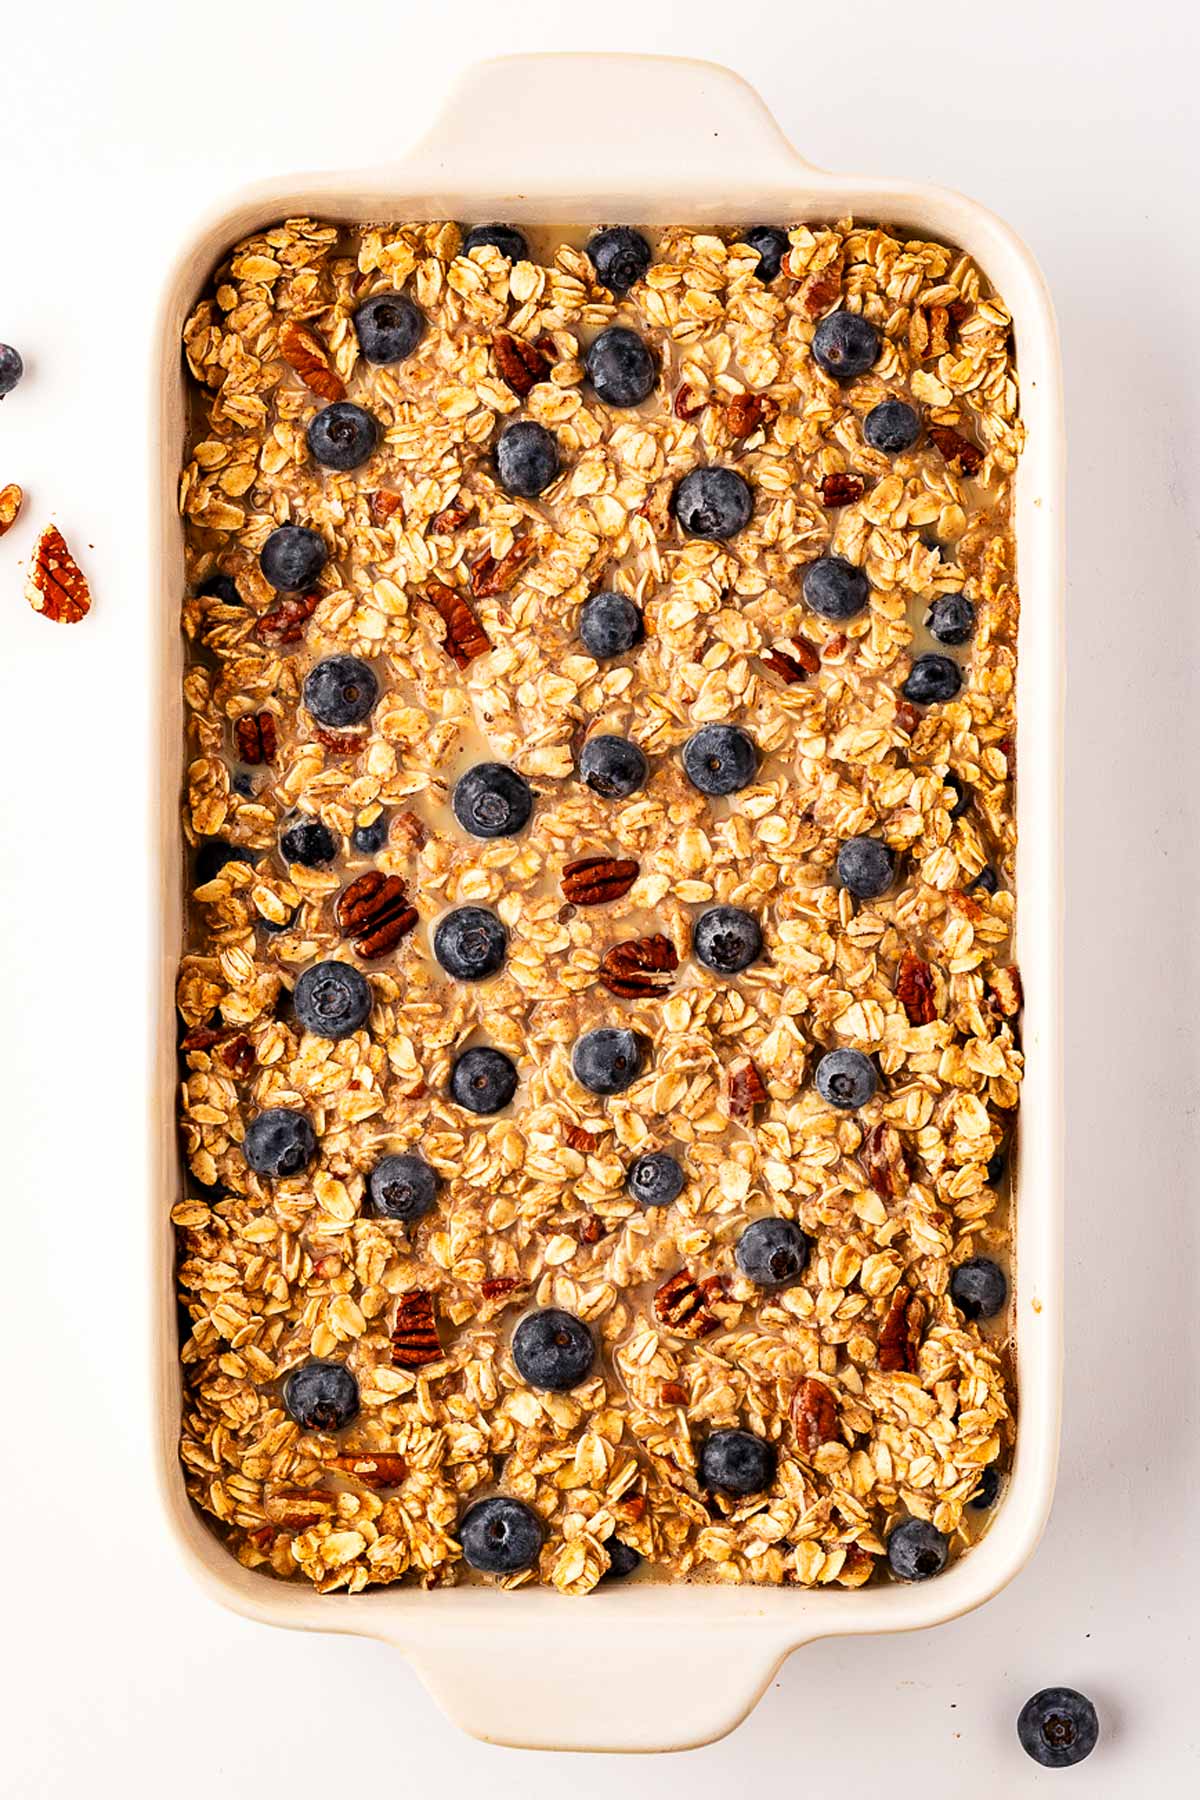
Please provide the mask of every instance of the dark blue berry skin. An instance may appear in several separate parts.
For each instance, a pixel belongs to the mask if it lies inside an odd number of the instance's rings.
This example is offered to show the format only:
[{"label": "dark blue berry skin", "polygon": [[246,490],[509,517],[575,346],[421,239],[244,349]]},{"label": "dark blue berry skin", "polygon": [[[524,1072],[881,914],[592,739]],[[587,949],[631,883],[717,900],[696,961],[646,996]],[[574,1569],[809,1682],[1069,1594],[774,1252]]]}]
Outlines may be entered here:
[{"label": "dark blue berry skin", "polygon": [[813,357],[822,369],[839,382],[847,382],[867,372],[877,362],[882,346],[881,335],[875,326],[860,315],[839,310],[824,317],[817,326],[812,342]]},{"label": "dark blue berry skin", "polygon": [[344,655],[327,658],[316,664],[305,678],[303,689],[304,704],[320,725],[333,729],[342,729],[359,724],[369,716],[378,698],[378,682],[370,665],[355,656]]},{"label": "dark blue berry skin", "polygon": [[965,645],[974,633],[976,622],[976,608],[962,593],[942,595],[935,599],[925,617],[925,627],[938,642],[951,646]]},{"label": "dark blue berry skin", "polygon": [[926,705],[953,700],[961,689],[962,675],[959,665],[949,658],[935,653],[919,655],[901,689],[904,698],[917,705]]},{"label": "dark blue berry skin", "polygon": [[599,398],[607,405],[617,408],[632,408],[642,403],[653,390],[659,375],[658,364],[643,340],[633,330],[618,326],[608,328],[597,337],[586,353],[585,366],[587,376]]},{"label": "dark blue berry skin", "polygon": [[635,1160],[628,1171],[627,1187],[641,1206],[651,1208],[670,1205],[677,1199],[685,1184],[684,1170],[676,1159],[666,1151],[644,1153]]},{"label": "dark blue berry skin", "polygon": [[841,557],[830,555],[817,559],[806,566],[802,579],[803,598],[810,609],[825,619],[840,623],[854,617],[865,609],[869,602],[870,590],[867,578],[862,570]]},{"label": "dark blue berry skin", "polygon": [[968,885],[968,891],[978,889],[990,896],[999,891],[1000,884],[997,874],[990,866],[985,865],[978,875]]},{"label": "dark blue berry skin", "polygon": [[0,399],[6,396],[18,385],[24,370],[23,360],[15,348],[6,344],[0,344]]},{"label": "dark blue berry skin", "polygon": [[742,1273],[761,1288],[774,1289],[793,1284],[803,1275],[812,1246],[809,1236],[795,1223],[781,1218],[763,1218],[752,1223],[742,1232],[735,1249],[735,1258]]},{"label": "dark blue berry skin", "polygon": [[378,421],[364,409],[350,402],[336,402],[318,412],[307,427],[306,440],[310,453],[319,465],[340,472],[350,471],[363,465],[376,450],[380,434]]},{"label": "dark blue berry skin", "polygon": [[950,1282],[950,1297],[966,1319],[972,1321],[993,1317],[1003,1309],[1007,1301],[1008,1287],[1006,1277],[996,1263],[987,1258],[977,1257],[963,1262],[953,1272]]},{"label": "dark blue berry skin", "polygon": [[459,1535],[465,1561],[477,1572],[501,1576],[514,1574],[531,1566],[537,1560],[543,1541],[543,1528],[537,1514],[522,1502],[507,1496],[494,1496],[472,1503],[461,1521]]},{"label": "dark blue berry skin", "polygon": [[507,427],[501,434],[496,446],[496,465],[500,484],[509,495],[530,498],[538,496],[553,482],[559,471],[559,460],[556,440],[548,429],[532,420],[521,420]]},{"label": "dark blue berry skin", "polygon": [[1099,1721],[1095,1706],[1088,1698],[1077,1691],[1066,1687],[1052,1687],[1041,1690],[1027,1701],[1018,1716],[1017,1733],[1022,1747],[1035,1762],[1046,1768],[1063,1768],[1075,1765],[1085,1759],[1095,1747],[1099,1736]]},{"label": "dark blue berry skin", "polygon": [[[290,930],[294,922],[299,908],[291,911],[283,922],[277,923],[259,915],[256,920],[259,927],[270,936],[280,935]],[[280,989],[281,996],[287,989]],[[290,994],[288,998],[290,1003]]]},{"label": "dark blue berry skin", "polygon": [[512,262],[528,260],[528,247],[524,235],[515,227],[501,223],[490,223],[473,227],[466,233],[461,253],[469,255],[473,250],[489,246],[496,248],[502,255]]},{"label": "dark blue berry skin", "polygon": [[988,1162],[986,1170],[988,1184],[994,1187],[1002,1180],[1006,1169],[1008,1157],[1008,1143],[1002,1143],[998,1150],[992,1156]]},{"label": "dark blue berry skin", "polygon": [[704,726],[685,743],[682,756],[684,771],[692,785],[708,796],[723,796],[742,790],[756,778],[758,760],[757,747],[749,734],[737,726],[713,724]]},{"label": "dark blue berry skin", "polygon": [[773,281],[780,273],[783,257],[788,251],[790,242],[787,232],[777,227],[761,225],[749,229],[741,235],[739,241],[748,245],[758,253],[759,260],[756,272],[758,278],[765,283]]},{"label": "dark blue berry skin", "polygon": [[405,1223],[415,1222],[432,1211],[436,1204],[438,1179],[433,1169],[418,1155],[407,1153],[384,1157],[368,1176],[367,1190],[372,1209],[379,1216]]},{"label": "dark blue berry skin", "polygon": [[777,1455],[774,1447],[751,1432],[739,1429],[723,1429],[712,1432],[702,1443],[699,1460],[700,1481],[704,1487],[741,1497],[764,1491],[775,1479]]},{"label": "dark blue berry skin", "polygon": [[585,1034],[577,1041],[572,1054],[572,1065],[575,1076],[590,1092],[603,1096],[617,1094],[629,1088],[642,1072],[643,1056],[641,1042],[636,1033],[628,1028],[601,1027]]},{"label": "dark blue berry skin", "polygon": [[677,520],[687,535],[711,541],[725,541],[734,536],[748,524],[753,512],[753,492],[748,482],[736,470],[715,466],[693,469],[683,477],[675,489],[673,505]]},{"label": "dark blue berry skin", "polygon": [[867,836],[858,836],[847,840],[840,846],[836,861],[839,883],[859,899],[872,899],[880,897],[890,889],[895,881],[896,861],[894,853],[880,840]]},{"label": "dark blue berry skin", "polygon": [[452,1099],[467,1110],[480,1115],[489,1115],[501,1111],[511,1102],[518,1085],[518,1073],[510,1058],[492,1047],[478,1046],[466,1050],[456,1060],[451,1073],[450,1088]]},{"label": "dark blue berry skin", "polygon": [[316,1153],[317,1143],[311,1123],[304,1113],[280,1107],[267,1108],[250,1121],[243,1143],[243,1154],[249,1167],[257,1174],[276,1179],[282,1179],[298,1175],[308,1167]]},{"label": "dark blue berry skin", "polygon": [[301,817],[289,824],[280,835],[280,849],[285,861],[310,868],[325,866],[336,858],[338,846],[334,835],[321,820]]},{"label": "dark blue berry skin", "polygon": [[352,845],[355,850],[364,855],[375,855],[388,843],[389,825],[387,814],[382,812],[376,819],[367,824],[356,827],[352,834]]},{"label": "dark blue berry skin", "polygon": [[343,962],[331,960],[313,965],[300,975],[294,991],[294,1005],[297,1018],[304,1029],[329,1040],[338,1040],[351,1035],[365,1024],[373,1004],[370,986],[359,970]]},{"label": "dark blue berry skin", "polygon": [[921,416],[909,403],[896,399],[887,399],[868,411],[863,423],[864,440],[873,449],[891,455],[902,453],[915,445],[921,433]]},{"label": "dark blue berry skin", "polygon": [[509,934],[500,920],[490,909],[465,905],[450,912],[439,923],[434,934],[433,946],[436,959],[443,969],[457,980],[479,981],[496,974],[504,964]]},{"label": "dark blue berry skin", "polygon": [[318,579],[328,560],[328,553],[324,542],[318,533],[308,528],[295,525],[284,525],[273,531],[266,540],[259,554],[260,567],[268,582],[279,591],[296,592],[309,587]]},{"label": "dark blue berry skin", "polygon": [[898,1579],[908,1582],[919,1582],[937,1575],[944,1569],[948,1556],[948,1538],[929,1522],[913,1518],[904,1521],[893,1529],[887,1540],[887,1556],[890,1569]]},{"label": "dark blue berry skin", "polygon": [[533,807],[533,793],[525,779],[507,765],[486,761],[469,768],[457,781],[452,794],[452,808],[459,825],[472,836],[482,839],[494,839],[518,834],[528,823]]},{"label": "dark blue berry skin", "polygon": [[606,660],[625,653],[637,645],[644,635],[642,615],[633,602],[624,595],[610,592],[601,592],[590,597],[581,609],[579,625],[580,636],[585,648],[596,660]]},{"label": "dark blue berry skin", "polygon": [[874,1065],[866,1055],[855,1050],[837,1049],[826,1053],[817,1065],[814,1079],[818,1093],[828,1103],[844,1110],[858,1109],[867,1104],[878,1090],[879,1079]]},{"label": "dark blue berry skin", "polygon": [[706,967],[719,974],[730,975],[742,971],[758,958],[762,951],[762,934],[758,922],[750,913],[735,907],[722,905],[707,909],[696,921],[693,932],[693,949],[698,960]]},{"label": "dark blue berry skin", "polygon": [[609,1567],[601,1577],[601,1581],[616,1580],[627,1578],[641,1565],[642,1559],[641,1554],[634,1548],[615,1538],[609,1538],[605,1545],[609,1558]]},{"label": "dark blue berry skin", "polygon": [[249,774],[242,772],[234,776],[232,782],[233,791],[246,798],[253,797],[255,791],[253,779]]},{"label": "dark blue berry skin", "polygon": [[283,1388],[284,1405],[290,1417],[306,1431],[333,1432],[347,1426],[359,1411],[359,1391],[355,1376],[343,1363],[315,1360],[294,1369],[286,1378]]},{"label": "dark blue berry skin", "polygon": [[989,1464],[981,1473],[977,1487],[965,1504],[974,1511],[987,1511],[994,1504],[999,1492],[1000,1484],[1000,1474],[995,1464]]},{"label": "dark blue berry skin", "polygon": [[215,837],[203,840],[197,850],[194,873],[194,886],[202,886],[214,879],[226,865],[233,861],[254,864],[254,855],[246,848],[229,844],[226,840]]},{"label": "dark blue berry skin", "polygon": [[366,361],[377,366],[397,363],[407,358],[416,347],[425,330],[426,320],[420,309],[406,296],[392,292],[385,292],[371,297],[356,310],[352,319],[360,350]]},{"label": "dark blue berry skin", "polygon": [[197,597],[216,598],[229,605],[238,606],[242,604],[241,597],[235,583],[231,577],[220,573],[209,577],[198,585],[196,591]]},{"label": "dark blue berry skin", "polygon": [[635,282],[643,278],[651,262],[651,247],[642,234],[627,226],[614,226],[597,231],[587,242],[586,252],[593,265],[598,282],[618,297],[624,295]]},{"label": "dark blue berry skin", "polygon": [[581,778],[593,791],[608,799],[622,799],[643,788],[649,772],[646,758],[638,746],[628,739],[609,734],[601,734],[586,740],[580,756],[579,769]]},{"label": "dark blue berry skin", "polygon": [[547,1391],[566,1391],[577,1386],[589,1376],[595,1363],[595,1345],[588,1327],[572,1313],[559,1309],[549,1308],[527,1316],[517,1327],[512,1342],[513,1359],[521,1376],[530,1386]]},{"label": "dark blue berry skin", "polygon": [[955,797],[949,815],[951,819],[957,819],[963,816],[970,807],[972,796],[970,788],[954,775],[949,773],[943,779],[943,787],[952,792]]}]

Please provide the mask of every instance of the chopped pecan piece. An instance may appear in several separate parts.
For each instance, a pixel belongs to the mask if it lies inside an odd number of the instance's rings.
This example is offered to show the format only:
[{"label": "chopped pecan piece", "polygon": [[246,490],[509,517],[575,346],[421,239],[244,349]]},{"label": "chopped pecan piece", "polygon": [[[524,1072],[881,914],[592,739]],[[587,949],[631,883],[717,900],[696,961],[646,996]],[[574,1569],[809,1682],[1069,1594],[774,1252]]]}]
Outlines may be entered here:
[{"label": "chopped pecan piece", "polygon": [[639,1521],[645,1514],[648,1503],[645,1493],[629,1496],[617,1502],[617,1507],[625,1517],[634,1522]]},{"label": "chopped pecan piece", "polygon": [[808,276],[802,284],[799,297],[802,310],[808,319],[817,320],[830,310],[841,295],[843,268],[843,257],[839,254],[822,269]]},{"label": "chopped pecan piece", "polygon": [[581,1244],[593,1245],[601,1241],[608,1233],[609,1229],[600,1218],[593,1214],[589,1214],[578,1226],[578,1236]]},{"label": "chopped pecan piece", "polygon": [[685,420],[692,418],[702,410],[707,403],[707,397],[685,382],[678,389],[674,397],[673,410],[676,416]]},{"label": "chopped pecan piece", "polygon": [[492,1277],[484,1280],[480,1286],[484,1300],[493,1300],[507,1296],[523,1288],[526,1284],[521,1278],[511,1277]]},{"label": "chopped pecan piece", "polygon": [[2,536],[11,528],[17,517],[23,501],[23,491],[17,483],[9,483],[0,489],[0,536]]},{"label": "chopped pecan piece", "polygon": [[550,369],[550,362],[538,347],[503,330],[498,330],[493,337],[493,347],[498,367],[505,382],[518,396],[524,398],[537,383],[546,379]]},{"label": "chopped pecan piece", "polygon": [[778,404],[769,396],[751,393],[732,396],[725,409],[725,423],[732,436],[739,439],[749,436],[763,425],[772,422],[779,414]]},{"label": "chopped pecan piece", "polygon": [[91,595],[87,581],[56,526],[48,525],[43,529],[36,543],[26,586],[26,595],[32,608],[54,622],[74,623],[82,620],[91,608]]},{"label": "chopped pecan piece", "polygon": [[820,657],[813,647],[802,640],[793,639],[789,650],[785,651],[774,647],[764,653],[761,661],[789,685],[805,680],[808,675],[817,672],[820,667]]},{"label": "chopped pecan piece", "polygon": [[252,1041],[247,1034],[239,1034],[223,1046],[219,1053],[221,1059],[237,1079],[244,1080],[248,1078],[256,1062],[255,1050]]},{"label": "chopped pecan piece", "polygon": [[798,1385],[793,1399],[791,1412],[799,1448],[810,1460],[822,1443],[838,1438],[838,1407],[835,1395],[825,1383],[814,1378],[808,1378]]},{"label": "chopped pecan piece", "polygon": [[936,1018],[935,987],[931,966],[906,948],[902,955],[898,971],[895,990],[911,1025],[915,1027],[929,1024]]},{"label": "chopped pecan piece", "polygon": [[1020,1012],[1023,1002],[1023,990],[1019,969],[1015,965],[995,970],[988,978],[989,1004],[993,1012],[1003,1017],[1014,1017]]},{"label": "chopped pecan piece", "polygon": [[596,905],[617,899],[629,892],[638,876],[639,866],[635,860],[596,855],[575,860],[564,867],[561,883],[563,893],[569,903],[580,906]]},{"label": "chopped pecan piece", "polygon": [[878,1362],[881,1369],[888,1372],[917,1373],[921,1335],[925,1320],[924,1303],[901,1284],[895,1291],[878,1337]]},{"label": "chopped pecan piece", "polygon": [[949,303],[947,310],[951,321],[956,329],[960,328],[965,321],[970,315],[973,309],[971,303],[960,298]]},{"label": "chopped pecan piece", "polygon": [[602,1134],[592,1132],[570,1120],[563,1120],[561,1126],[561,1134],[565,1142],[578,1152],[585,1155],[594,1153],[598,1147]]},{"label": "chopped pecan piece", "polygon": [[847,472],[834,472],[823,476],[821,483],[821,497],[824,507],[833,508],[856,503],[863,495],[865,485],[861,477]]},{"label": "chopped pecan piece", "polygon": [[675,1381],[664,1381],[661,1386],[660,1393],[660,1399],[664,1405],[675,1406],[682,1406],[686,1404],[687,1396],[687,1390],[683,1384]]},{"label": "chopped pecan piece", "polygon": [[215,1027],[209,1024],[199,1024],[189,1029],[182,1039],[180,1047],[185,1053],[206,1051],[222,1041],[228,1034],[228,1027]]},{"label": "chopped pecan piece", "polygon": [[668,992],[670,988],[669,974],[678,968],[678,955],[670,939],[660,932],[640,939],[623,941],[610,947],[600,963],[599,979],[610,992],[621,998],[635,998]]},{"label": "chopped pecan piece", "polygon": [[397,815],[389,831],[389,841],[394,848],[406,849],[413,854],[419,853],[426,843],[428,835],[424,822],[409,808]]},{"label": "chopped pecan piece", "polygon": [[337,1496],[327,1490],[280,1487],[264,1496],[263,1509],[273,1523],[295,1532],[304,1530],[328,1517],[336,1508]]},{"label": "chopped pecan piece", "polygon": [[373,868],[360,876],[342,891],[335,905],[335,920],[344,936],[352,940],[355,951],[365,959],[380,956],[393,949],[416,925],[419,915],[407,900],[405,882],[398,877]]},{"label": "chopped pecan piece", "polygon": [[324,747],[337,755],[351,755],[360,752],[366,743],[366,733],[344,732],[340,733],[318,726],[315,732],[316,739]]},{"label": "chopped pecan piece", "polygon": [[246,714],[236,720],[234,727],[235,740],[240,760],[249,765],[258,765],[271,762],[275,756],[277,745],[276,721],[273,714],[268,709],[256,713]]},{"label": "chopped pecan piece", "polygon": [[926,307],[915,307],[910,317],[908,336],[910,352],[914,361],[921,362],[946,354],[950,348],[951,318],[949,308],[940,304]]},{"label": "chopped pecan piece", "polygon": [[353,1477],[365,1486],[374,1489],[393,1487],[403,1482],[407,1473],[407,1462],[402,1455],[372,1451],[336,1454],[329,1459],[328,1466]]},{"label": "chopped pecan piece", "polygon": [[948,426],[932,424],[929,428],[929,434],[936,447],[947,463],[958,466],[965,475],[970,476],[977,472],[984,460],[984,452],[954,428]]},{"label": "chopped pecan piece", "polygon": [[255,633],[264,644],[275,647],[293,644],[302,639],[306,622],[313,614],[320,600],[319,593],[312,592],[301,595],[289,595],[282,598],[277,605],[259,617],[254,627]]},{"label": "chopped pecan piece", "polygon": [[490,641],[469,603],[464,597],[440,582],[434,581],[427,585],[421,598],[435,609],[445,625],[444,649],[460,669],[465,668],[476,657],[487,653],[491,648]]},{"label": "chopped pecan piece", "polygon": [[436,514],[430,521],[430,529],[436,534],[445,534],[454,531],[466,522],[474,509],[474,504],[470,496],[461,492],[456,497]]},{"label": "chopped pecan piece", "polygon": [[713,1296],[707,1290],[710,1283],[698,1284],[686,1268],[682,1268],[655,1292],[653,1304],[656,1317],[667,1327],[697,1340],[719,1327],[719,1320],[708,1308],[706,1301]]},{"label": "chopped pecan piece", "polygon": [[280,354],[311,391],[330,403],[345,400],[346,386],[333,366],[327,348],[311,327],[294,319],[287,319],[280,332],[279,341]]},{"label": "chopped pecan piece", "polygon": [[908,1191],[910,1176],[903,1142],[895,1128],[881,1121],[865,1133],[860,1148],[860,1158],[872,1187],[881,1199],[900,1198]]},{"label": "chopped pecan piece", "polygon": [[746,1118],[752,1115],[755,1108],[769,1098],[755,1063],[747,1056],[732,1064],[727,1073],[727,1087],[730,1115],[735,1118]]},{"label": "chopped pecan piece", "polygon": [[520,571],[535,553],[536,542],[531,532],[516,538],[508,553],[498,560],[487,551],[471,566],[470,581],[473,595],[477,598],[491,597],[507,591],[513,584]]},{"label": "chopped pecan piece", "polygon": [[369,515],[373,524],[377,526],[384,526],[403,505],[403,500],[400,494],[391,490],[382,489],[368,493],[367,498]]},{"label": "chopped pecan piece", "polygon": [[440,1360],[443,1354],[438,1338],[432,1295],[420,1289],[400,1296],[392,1336],[392,1361],[394,1365],[410,1369],[420,1368]]},{"label": "chopped pecan piece", "polygon": [[896,703],[895,710],[895,720],[900,729],[904,731],[907,736],[913,737],[921,722],[921,714],[915,706],[904,698],[899,698]]}]

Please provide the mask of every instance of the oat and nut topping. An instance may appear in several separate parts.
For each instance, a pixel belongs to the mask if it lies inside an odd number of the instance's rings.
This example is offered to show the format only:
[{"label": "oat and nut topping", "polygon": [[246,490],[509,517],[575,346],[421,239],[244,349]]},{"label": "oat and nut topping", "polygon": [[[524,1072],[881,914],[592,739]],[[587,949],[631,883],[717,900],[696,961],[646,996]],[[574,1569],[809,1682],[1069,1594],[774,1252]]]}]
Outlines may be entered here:
[{"label": "oat and nut topping", "polygon": [[[184,330],[195,405],[179,499],[186,527],[188,941],[179,974],[187,1193],[176,1205],[186,1384],[181,1452],[190,1491],[246,1566],[354,1592],[372,1583],[541,1580],[578,1595],[614,1574],[811,1585],[933,1575],[978,1529],[983,1471],[1008,1464],[1014,1424],[1005,1317],[955,1305],[951,1276],[972,1258],[1012,1272],[1003,1165],[1019,1092],[1021,979],[1011,964],[1016,595],[1011,486],[1022,439],[1007,309],[961,252],[848,221],[750,233],[630,232],[523,239],[509,227],[422,223],[355,230],[294,218],[235,247]],[[63,550],[48,546],[43,604],[72,585]],[[955,636],[936,654],[924,619],[945,595]]]}]

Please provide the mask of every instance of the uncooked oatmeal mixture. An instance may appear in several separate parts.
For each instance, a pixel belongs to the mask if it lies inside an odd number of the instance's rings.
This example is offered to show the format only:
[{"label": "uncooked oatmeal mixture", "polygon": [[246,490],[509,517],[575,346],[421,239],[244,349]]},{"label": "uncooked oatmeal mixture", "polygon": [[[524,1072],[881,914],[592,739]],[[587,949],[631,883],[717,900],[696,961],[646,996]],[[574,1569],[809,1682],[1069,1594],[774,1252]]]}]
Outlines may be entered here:
[{"label": "uncooked oatmeal mixture", "polygon": [[441,223],[348,229],[297,218],[238,245],[185,325],[195,404],[180,497],[186,532],[188,938],[179,978],[187,1193],[176,1205],[186,1384],[181,1450],[188,1486],[243,1564],[334,1591],[399,1580],[545,1582],[577,1595],[612,1577],[818,1584],[933,1576],[979,1533],[1011,1457],[1009,1145],[1021,1076],[1013,931],[1015,586],[1011,483],[1022,440],[1008,311],[963,253],[868,226],[538,233]]}]

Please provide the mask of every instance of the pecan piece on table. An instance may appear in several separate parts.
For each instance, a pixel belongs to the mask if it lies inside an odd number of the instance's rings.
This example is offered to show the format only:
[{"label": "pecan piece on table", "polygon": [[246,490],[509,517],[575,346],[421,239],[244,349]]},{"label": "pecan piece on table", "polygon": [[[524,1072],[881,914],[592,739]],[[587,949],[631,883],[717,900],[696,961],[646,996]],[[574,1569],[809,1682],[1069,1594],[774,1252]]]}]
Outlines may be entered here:
[{"label": "pecan piece on table", "polygon": [[821,270],[807,276],[800,289],[800,304],[805,316],[811,320],[820,319],[841,296],[843,269],[843,256],[839,254]]},{"label": "pecan piece on table", "polygon": [[492,648],[487,635],[467,600],[454,590],[437,581],[429,582],[420,597],[436,611],[445,625],[444,649],[460,669],[465,668],[476,657],[487,653]]},{"label": "pecan piece on table", "polygon": [[401,507],[403,503],[401,494],[391,490],[382,489],[368,493],[367,498],[369,515],[373,524],[379,526],[385,525]]},{"label": "pecan piece on table", "polygon": [[984,460],[984,452],[954,428],[947,426],[934,424],[929,426],[929,434],[937,449],[948,464],[957,465],[965,475],[970,476],[977,472]]},{"label": "pecan piece on table", "polygon": [[88,613],[92,603],[89,585],[57,527],[50,524],[43,529],[36,543],[26,584],[26,596],[33,609],[54,622],[73,623],[81,621]]},{"label": "pecan piece on table", "polygon": [[820,486],[822,504],[829,509],[855,503],[862,497],[865,487],[864,481],[859,476],[844,472],[834,472],[823,476]]},{"label": "pecan piece on table", "polygon": [[917,1373],[921,1335],[925,1321],[924,1303],[901,1284],[895,1291],[878,1337],[878,1362],[881,1369],[887,1372]]},{"label": "pecan piece on table", "polygon": [[416,925],[419,915],[407,900],[405,881],[376,869],[368,871],[349,884],[339,896],[335,906],[335,920],[344,937],[351,939],[358,955],[366,959],[382,955],[394,948]]},{"label": "pecan piece on table", "polygon": [[563,894],[569,903],[580,906],[596,905],[617,899],[629,892],[638,876],[639,866],[636,860],[597,855],[574,860],[564,867],[561,883]]},{"label": "pecan piece on table", "polygon": [[310,390],[329,403],[343,401],[346,395],[345,385],[333,366],[327,348],[311,327],[293,318],[284,323],[279,336],[279,353]]},{"label": "pecan piece on table", "polygon": [[451,533],[467,521],[475,506],[470,496],[462,492],[436,514],[430,520],[430,530],[436,534]]},{"label": "pecan piece on table", "polygon": [[791,640],[791,648],[786,651],[773,647],[762,655],[762,662],[789,685],[805,680],[808,675],[820,671],[820,658],[814,648],[802,640]]},{"label": "pecan piece on table", "polygon": [[622,941],[610,947],[600,963],[599,979],[606,988],[617,997],[634,998],[664,993],[670,990],[669,974],[678,968],[678,955],[670,939],[660,932],[639,939]]},{"label": "pecan piece on table", "polygon": [[730,1115],[735,1118],[749,1118],[757,1106],[766,1102],[768,1095],[756,1065],[750,1057],[746,1056],[733,1063],[727,1071],[727,1089]]},{"label": "pecan piece on table", "polygon": [[367,1487],[374,1489],[397,1486],[405,1479],[407,1472],[407,1460],[399,1454],[372,1451],[341,1453],[328,1459],[328,1466],[352,1477]]},{"label": "pecan piece on table", "polygon": [[17,483],[13,482],[0,489],[0,536],[4,535],[15,522],[23,501],[23,491]]},{"label": "pecan piece on table", "polygon": [[778,415],[779,409],[777,402],[769,396],[753,393],[744,393],[730,397],[725,410],[725,423],[732,436],[739,439],[748,437],[762,425],[771,423]]},{"label": "pecan piece on table", "polygon": [[254,627],[255,633],[264,644],[277,647],[296,643],[303,637],[305,624],[315,611],[320,599],[319,593],[311,592],[306,594],[285,596],[277,605],[259,617]]},{"label": "pecan piece on table", "polygon": [[720,1322],[706,1304],[712,1298],[719,1297],[719,1285],[714,1292],[711,1278],[703,1283],[697,1283],[685,1267],[679,1270],[655,1292],[653,1299],[654,1313],[661,1323],[673,1330],[697,1340],[718,1328]]},{"label": "pecan piece on table", "polygon": [[241,761],[252,766],[271,762],[275,756],[277,745],[276,721],[269,709],[240,716],[234,724],[234,733],[238,754]]},{"label": "pecan piece on table", "polygon": [[498,330],[493,335],[493,347],[498,367],[505,382],[519,397],[526,397],[535,385],[546,378],[550,370],[550,362],[538,347],[506,331]]},{"label": "pecan piece on table", "polygon": [[432,1294],[421,1290],[414,1290],[401,1296],[398,1303],[392,1338],[392,1361],[394,1365],[410,1369],[423,1367],[441,1359],[443,1353],[438,1339]]},{"label": "pecan piece on table", "polygon": [[895,990],[911,1025],[915,1027],[931,1023],[936,1019],[935,985],[931,966],[906,948],[902,955],[898,971]]},{"label": "pecan piece on table", "polygon": [[803,1453],[811,1458],[822,1444],[838,1438],[838,1407],[835,1395],[825,1383],[814,1378],[807,1378],[797,1386],[791,1409],[798,1444]]}]

